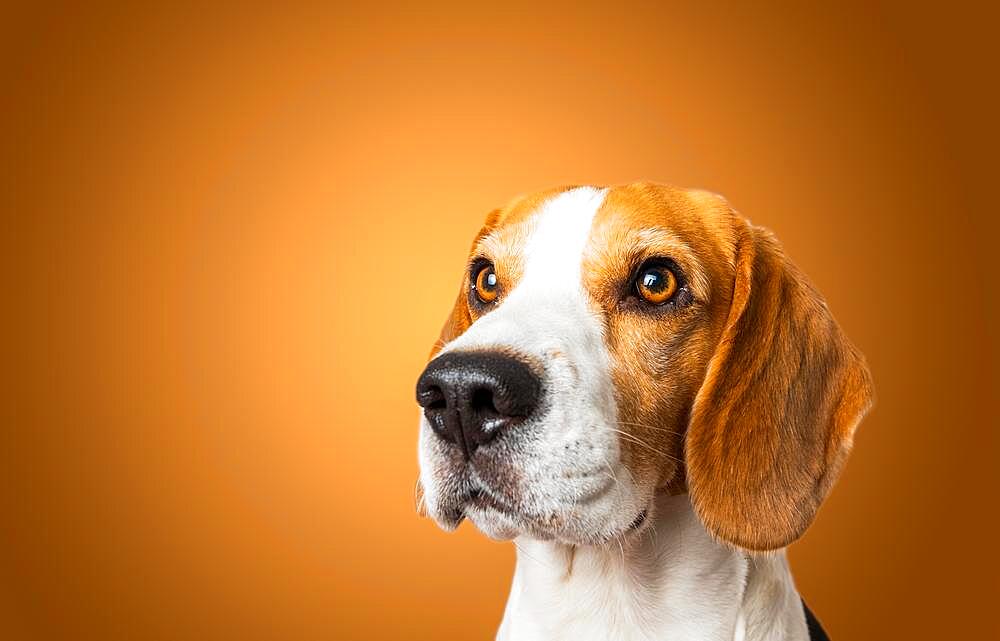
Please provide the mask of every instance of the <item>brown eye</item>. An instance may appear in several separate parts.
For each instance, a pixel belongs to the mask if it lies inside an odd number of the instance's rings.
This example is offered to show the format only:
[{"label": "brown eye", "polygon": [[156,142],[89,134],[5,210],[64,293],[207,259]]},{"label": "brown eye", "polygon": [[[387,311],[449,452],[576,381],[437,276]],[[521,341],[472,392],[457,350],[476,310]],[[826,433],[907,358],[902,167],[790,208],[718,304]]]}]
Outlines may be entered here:
[{"label": "brown eye", "polygon": [[482,302],[488,304],[493,302],[497,299],[499,291],[498,283],[498,279],[492,264],[486,264],[479,268],[475,275],[473,287],[477,297]]},{"label": "brown eye", "polygon": [[666,303],[673,297],[678,288],[678,279],[672,270],[665,266],[658,265],[641,268],[636,281],[636,289],[640,297],[650,304],[659,305]]}]

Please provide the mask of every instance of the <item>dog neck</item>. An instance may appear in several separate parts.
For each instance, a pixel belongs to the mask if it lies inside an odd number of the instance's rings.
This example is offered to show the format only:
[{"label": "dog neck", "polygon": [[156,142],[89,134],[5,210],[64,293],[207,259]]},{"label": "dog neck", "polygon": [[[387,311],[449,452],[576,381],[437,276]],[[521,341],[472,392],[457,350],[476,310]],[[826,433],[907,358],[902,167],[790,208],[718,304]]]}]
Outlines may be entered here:
[{"label": "dog neck", "polygon": [[647,527],[607,546],[578,546],[521,538],[517,540],[517,562],[511,592],[497,640],[512,641],[569,639],[634,640],[808,640],[802,605],[794,586],[783,551],[755,558],[719,544],[707,533],[693,511],[687,496],[659,496]]}]

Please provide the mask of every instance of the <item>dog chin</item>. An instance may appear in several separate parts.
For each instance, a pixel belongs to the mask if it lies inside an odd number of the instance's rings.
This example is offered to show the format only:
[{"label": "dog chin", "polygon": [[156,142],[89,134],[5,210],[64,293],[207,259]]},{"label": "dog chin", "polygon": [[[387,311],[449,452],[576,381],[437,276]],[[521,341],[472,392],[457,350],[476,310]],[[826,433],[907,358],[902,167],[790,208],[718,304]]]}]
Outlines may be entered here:
[{"label": "dog chin", "polygon": [[466,518],[483,534],[489,538],[498,541],[506,541],[525,536],[540,540],[551,540],[559,538],[548,528],[515,511],[499,507],[488,500],[489,499],[467,499],[447,510],[442,506],[430,510],[430,514],[441,529],[448,532],[454,531]]},{"label": "dog chin", "polygon": [[447,532],[454,531],[467,517],[481,533],[493,540],[506,541],[521,537],[544,541],[554,541],[569,545],[602,546],[614,541],[619,541],[646,528],[648,513],[652,507],[649,500],[643,500],[636,488],[626,488],[616,484],[610,492],[603,493],[600,501],[593,505],[579,505],[574,509],[540,518],[521,512],[517,507],[499,503],[484,492],[439,496],[437,501],[430,501],[429,512],[439,526]]},{"label": "dog chin", "polygon": [[527,518],[509,514],[487,507],[477,507],[471,506],[466,509],[466,515],[479,531],[492,540],[505,541],[523,537],[541,541],[552,541],[571,546],[602,546],[614,541],[620,541],[630,534],[643,530],[647,519],[647,510],[643,509],[630,520],[608,525],[602,534],[592,534],[568,522],[557,528],[552,524],[539,523]]},{"label": "dog chin", "polygon": [[470,507],[466,513],[470,521],[475,525],[478,530],[491,539],[499,541],[511,540],[525,533],[526,525],[518,519],[491,509]]}]

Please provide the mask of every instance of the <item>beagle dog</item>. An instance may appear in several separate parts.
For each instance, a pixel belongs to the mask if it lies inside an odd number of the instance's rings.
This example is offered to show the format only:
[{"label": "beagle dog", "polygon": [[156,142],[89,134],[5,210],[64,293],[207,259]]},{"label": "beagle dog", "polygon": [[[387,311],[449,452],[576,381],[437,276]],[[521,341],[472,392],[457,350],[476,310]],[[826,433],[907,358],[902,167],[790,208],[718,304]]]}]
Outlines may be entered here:
[{"label": "beagle dog", "polygon": [[490,538],[515,541],[518,558],[498,640],[802,640],[826,638],[796,592],[783,549],[806,530],[845,463],[857,425],[872,403],[872,381],[863,356],[844,336],[819,293],[791,263],[770,231],[750,224],[715,194],[646,183],[605,188],[567,187],[523,197],[490,214],[473,244],[458,297],[416,390],[420,407],[418,505],[447,531],[467,517]]}]

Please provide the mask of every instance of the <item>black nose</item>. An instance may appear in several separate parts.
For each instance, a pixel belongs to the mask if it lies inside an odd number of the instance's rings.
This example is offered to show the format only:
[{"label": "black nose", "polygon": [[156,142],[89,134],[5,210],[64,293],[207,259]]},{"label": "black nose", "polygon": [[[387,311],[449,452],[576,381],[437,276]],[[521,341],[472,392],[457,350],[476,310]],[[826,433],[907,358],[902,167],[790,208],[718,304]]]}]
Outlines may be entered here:
[{"label": "black nose", "polygon": [[478,447],[493,439],[502,431],[526,420],[537,407],[541,386],[539,378],[528,365],[514,357],[494,351],[449,352],[430,362],[417,382],[416,397],[434,431],[444,439],[457,444],[467,460]]}]

